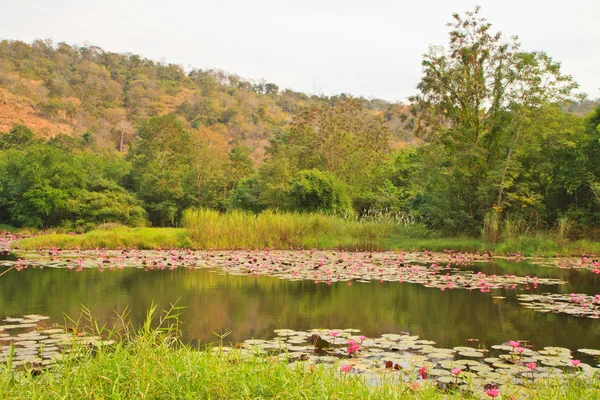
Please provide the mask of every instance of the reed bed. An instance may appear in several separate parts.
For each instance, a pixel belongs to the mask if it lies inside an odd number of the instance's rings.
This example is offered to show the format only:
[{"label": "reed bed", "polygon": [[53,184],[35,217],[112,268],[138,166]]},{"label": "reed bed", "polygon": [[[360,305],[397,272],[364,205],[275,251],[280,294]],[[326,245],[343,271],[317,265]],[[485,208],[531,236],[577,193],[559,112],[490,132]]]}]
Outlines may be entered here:
[{"label": "reed bed", "polygon": [[223,213],[211,210],[186,210],[183,217],[183,225],[194,247],[208,249],[212,248],[227,249],[245,249],[268,248],[278,249],[301,248],[334,248],[352,250],[382,250],[387,248],[386,243],[390,236],[398,230],[398,226],[391,222],[362,221],[321,214],[280,213],[266,211],[257,215],[238,211]]}]

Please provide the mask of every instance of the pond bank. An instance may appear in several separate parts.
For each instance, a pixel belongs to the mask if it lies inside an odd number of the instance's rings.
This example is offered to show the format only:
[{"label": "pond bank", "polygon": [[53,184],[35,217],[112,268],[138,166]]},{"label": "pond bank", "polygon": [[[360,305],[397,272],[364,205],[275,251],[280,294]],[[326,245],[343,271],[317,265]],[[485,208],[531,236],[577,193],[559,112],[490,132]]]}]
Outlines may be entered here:
[{"label": "pond bank", "polygon": [[299,231],[274,233],[278,237],[250,240],[239,232],[222,231],[214,240],[199,239],[186,228],[130,228],[122,227],[110,229],[95,230],[82,234],[48,233],[35,235],[23,239],[12,234],[10,243],[6,238],[0,245],[5,250],[13,249],[13,251],[59,248],[64,249],[130,249],[134,248],[148,250],[182,248],[197,250],[220,249],[256,249],[260,248],[281,249],[336,249],[350,251],[360,250],[369,251],[421,251],[425,249],[429,251],[438,251],[451,250],[463,252],[491,252],[498,255],[517,254],[522,256],[571,257],[594,254],[600,254],[600,242],[586,240],[568,241],[557,241],[548,235],[522,236],[494,243],[485,243],[482,239],[463,237],[411,237],[387,228],[376,234],[377,224],[368,231],[356,231],[341,229],[333,231],[316,228],[314,232],[303,234]]}]

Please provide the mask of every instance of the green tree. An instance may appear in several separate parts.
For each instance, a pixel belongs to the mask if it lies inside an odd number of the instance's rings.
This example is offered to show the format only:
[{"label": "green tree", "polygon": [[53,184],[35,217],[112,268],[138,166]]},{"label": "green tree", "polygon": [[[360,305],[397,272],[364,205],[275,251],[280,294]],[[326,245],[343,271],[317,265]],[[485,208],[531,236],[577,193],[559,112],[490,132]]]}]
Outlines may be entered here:
[{"label": "green tree", "polygon": [[18,148],[30,145],[35,141],[33,132],[28,128],[26,126],[18,124],[11,129],[9,133],[4,134],[0,134],[0,149]]},{"label": "green tree", "polygon": [[185,191],[185,181],[190,169],[189,162],[189,146],[190,134],[185,130],[181,121],[173,113],[158,117],[153,117],[144,121],[139,127],[137,136],[129,151],[132,162],[132,168],[129,180],[131,188],[144,203],[152,224],[158,226],[175,225],[184,209],[194,204],[194,197]]},{"label": "green tree", "polygon": [[[317,170],[326,172],[347,185],[350,198],[356,197],[370,182],[370,177],[373,169],[385,161],[386,154],[389,150],[389,135],[381,117],[367,113],[361,101],[345,96],[329,100],[331,101],[318,100],[299,110],[289,128],[278,131],[267,149],[267,159],[259,171],[265,187],[265,197],[274,199],[287,191],[293,177],[303,170]],[[279,202],[271,201],[264,202],[270,207],[281,205],[285,202],[280,199]]]},{"label": "green tree", "polygon": [[308,212],[318,212],[333,213],[346,212],[351,210],[351,201],[346,191],[345,185],[329,172],[314,169],[300,171],[291,182],[289,190],[289,195],[293,209],[297,211]]},{"label": "green tree", "polygon": [[461,230],[477,232],[485,214],[493,210],[499,212],[515,206],[538,207],[541,198],[524,198],[518,194],[518,188],[515,184],[516,176],[523,173],[523,167],[517,155],[541,133],[536,121],[549,105],[568,99],[577,85],[570,76],[561,74],[559,65],[543,52],[522,52],[516,38],[504,38],[502,33],[491,33],[491,24],[479,16],[479,7],[468,13],[463,17],[455,13],[451,27],[449,48],[432,47],[423,60],[423,75],[418,87],[420,93],[412,98],[414,112],[417,118],[417,131],[425,143],[422,150],[426,163],[423,171],[424,191],[421,197],[423,215],[435,226],[451,231]]}]

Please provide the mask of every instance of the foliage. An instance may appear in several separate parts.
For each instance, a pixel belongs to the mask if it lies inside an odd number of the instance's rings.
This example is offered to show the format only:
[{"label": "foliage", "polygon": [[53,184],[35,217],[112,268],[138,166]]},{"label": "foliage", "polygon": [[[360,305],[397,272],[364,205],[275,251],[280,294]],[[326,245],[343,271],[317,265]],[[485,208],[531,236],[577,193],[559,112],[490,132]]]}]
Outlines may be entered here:
[{"label": "foliage", "polygon": [[[288,359],[280,359],[258,354],[244,354],[238,349],[223,348],[221,344],[200,351],[182,343],[178,334],[178,312],[182,311],[175,306],[157,319],[155,306],[150,309],[140,327],[133,327],[125,314],[117,314],[115,328],[104,326],[87,310],[83,316],[86,326],[77,325],[75,330],[84,330],[117,339],[115,344],[95,347],[76,342],[56,365],[42,371],[30,368],[17,371],[0,364],[0,392],[10,399],[74,399],[92,396],[96,398],[135,398],[141,395],[146,398],[263,398],[284,399],[330,398],[407,399],[462,399],[466,394],[452,389],[443,390],[402,372],[383,375],[376,385],[362,375],[340,373],[340,363],[320,364],[306,368],[291,368]],[[565,379],[549,379],[524,387],[511,384],[501,385],[500,392],[504,398],[513,394],[521,398],[556,398],[567,399],[596,398],[600,389],[596,377],[584,379],[576,376]],[[482,388],[472,388],[475,397],[485,396]]]},{"label": "foliage", "polygon": [[345,186],[339,181],[332,174],[314,169],[312,170],[303,170],[298,172],[290,184],[289,195],[292,204],[292,208],[298,211],[333,213],[342,213],[351,209],[351,204],[349,196],[347,195]]},{"label": "foliage", "polygon": [[[65,226],[93,225],[106,222],[121,222],[134,226],[145,225],[147,217],[139,202],[131,194],[120,187],[111,172],[110,158],[88,153],[78,153],[40,144],[33,144],[25,150],[11,149],[0,154],[0,215],[3,220],[18,226],[39,228]],[[125,164],[120,168],[128,168]]]},{"label": "foliage", "polygon": [[560,65],[543,52],[522,52],[516,38],[506,39],[499,33],[491,33],[491,24],[479,16],[479,7],[473,12],[469,12],[463,17],[455,13],[448,49],[433,46],[423,59],[423,76],[418,86],[420,94],[412,98],[418,118],[417,131],[427,144],[421,148],[423,157],[431,161],[423,169],[424,188],[420,210],[432,226],[450,232],[476,232],[481,225],[486,214],[492,210],[503,213],[518,211],[526,218],[533,222],[545,216],[544,191],[546,144],[560,152],[562,143],[554,144],[567,135],[575,135],[578,129],[577,117],[567,118],[555,105],[569,99],[577,85],[570,77],[560,73]]},{"label": "foliage", "polygon": [[477,9],[462,16],[455,13],[447,47],[432,47],[423,59],[423,76],[410,106],[347,96],[307,96],[262,80],[251,81],[216,70],[183,70],[180,66],[155,62],[136,55],[111,53],[94,46],[73,46],[41,40],[28,44],[17,41],[0,40],[0,93],[8,109],[32,110],[27,116],[10,116],[0,122],[0,149],[0,222],[25,227],[87,230],[99,224],[116,222],[134,226],[181,226],[184,210],[197,207],[216,210],[317,212],[350,216],[371,222],[383,217],[413,227],[417,237],[432,234],[481,236],[491,244],[546,231],[552,235],[561,231],[560,242],[597,236],[600,223],[600,107],[584,118],[578,116],[598,103],[574,100],[575,81],[560,72],[560,65],[543,52],[523,52],[516,40],[495,32]]}]

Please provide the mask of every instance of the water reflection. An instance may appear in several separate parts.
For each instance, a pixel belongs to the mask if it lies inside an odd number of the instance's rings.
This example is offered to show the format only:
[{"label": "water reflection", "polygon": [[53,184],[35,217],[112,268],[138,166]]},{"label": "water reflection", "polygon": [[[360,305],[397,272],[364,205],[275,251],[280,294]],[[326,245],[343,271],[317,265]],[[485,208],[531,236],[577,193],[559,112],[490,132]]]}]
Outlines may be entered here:
[{"label": "water reflection", "polygon": [[[20,315],[34,313],[47,315],[57,322],[64,322],[64,314],[76,316],[81,305],[95,308],[95,316],[108,321],[115,313],[130,308],[132,321],[138,325],[153,301],[162,309],[175,302],[186,307],[182,317],[184,340],[196,343],[206,343],[218,340],[214,333],[231,332],[227,339],[235,342],[250,338],[271,338],[276,328],[305,329],[322,327],[337,328],[359,328],[367,337],[404,331],[438,342],[438,346],[449,347],[465,344],[467,339],[478,338],[484,343],[497,344],[513,339],[530,340],[536,347],[551,346],[600,348],[600,321],[564,315],[539,313],[521,307],[517,301],[515,291],[495,290],[491,294],[464,290],[441,290],[413,284],[385,282],[351,283],[316,284],[311,281],[291,281],[270,277],[251,277],[226,275],[217,270],[147,271],[129,268],[101,273],[96,270],[75,271],[64,269],[45,268],[9,272],[0,279],[0,316]],[[502,261],[469,268],[487,273],[526,275],[566,279],[570,284],[558,288],[543,286],[527,292],[540,293],[556,290],[591,293],[599,288],[598,276],[584,271],[558,270]],[[505,296],[505,299],[494,299],[495,295]]]}]

